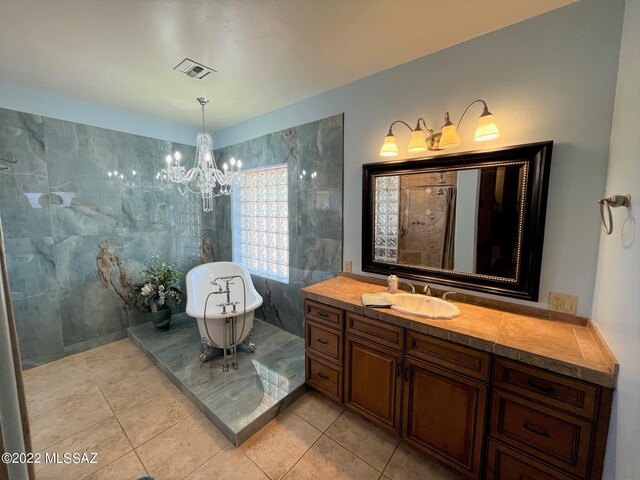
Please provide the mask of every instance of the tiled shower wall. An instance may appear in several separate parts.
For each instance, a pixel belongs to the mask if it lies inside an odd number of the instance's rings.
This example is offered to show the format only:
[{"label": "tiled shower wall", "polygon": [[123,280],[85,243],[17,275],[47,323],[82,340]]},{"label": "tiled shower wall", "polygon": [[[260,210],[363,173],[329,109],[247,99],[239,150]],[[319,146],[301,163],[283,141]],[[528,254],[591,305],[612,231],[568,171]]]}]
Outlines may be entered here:
[{"label": "tiled shower wall", "polygon": [[[215,256],[208,239],[215,236],[202,229],[201,203],[196,195],[181,197],[174,186],[155,179],[167,153],[178,148],[186,159],[195,157],[194,147],[27,114],[0,109],[0,165],[9,165],[11,170],[0,172],[0,212],[8,261],[8,275],[22,358],[24,367],[36,365],[124,337],[128,326],[141,321],[138,312],[128,310],[123,301],[128,282],[135,281],[143,263],[150,254],[159,253],[177,264],[183,273],[203,260],[210,261]],[[116,171],[126,177],[123,181],[106,173]]]},{"label": "tiled shower wall", "polygon": [[[233,157],[242,161],[243,170],[283,164],[288,164],[289,184],[288,196],[289,224],[289,284],[252,275],[253,283],[265,301],[256,316],[299,336],[303,336],[304,328],[303,304],[299,292],[301,288],[336,276],[341,271],[343,243],[343,114],[270,134],[218,150],[215,155],[219,166]],[[231,201],[229,197],[218,197],[215,204],[215,215],[203,212],[203,225],[207,236],[212,235],[209,240],[219,260],[232,260],[232,232]],[[314,170],[318,174],[312,181],[309,177]],[[303,180],[299,178],[304,170],[307,174]]]}]

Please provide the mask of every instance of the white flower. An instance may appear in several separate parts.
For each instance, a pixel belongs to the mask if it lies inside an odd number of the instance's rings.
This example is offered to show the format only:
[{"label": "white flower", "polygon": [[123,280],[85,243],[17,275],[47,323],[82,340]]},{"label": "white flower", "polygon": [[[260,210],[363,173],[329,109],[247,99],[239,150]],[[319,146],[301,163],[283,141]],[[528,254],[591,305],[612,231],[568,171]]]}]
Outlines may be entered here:
[{"label": "white flower", "polygon": [[143,296],[147,296],[148,295],[152,292],[152,288],[149,284],[145,284],[141,289],[141,293]]}]

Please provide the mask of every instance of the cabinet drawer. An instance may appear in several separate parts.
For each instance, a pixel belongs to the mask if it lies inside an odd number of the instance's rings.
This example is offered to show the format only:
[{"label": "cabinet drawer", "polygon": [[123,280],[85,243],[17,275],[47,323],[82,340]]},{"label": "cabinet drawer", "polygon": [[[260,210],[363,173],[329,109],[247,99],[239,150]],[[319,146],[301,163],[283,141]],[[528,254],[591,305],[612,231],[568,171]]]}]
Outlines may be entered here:
[{"label": "cabinet drawer", "polygon": [[479,351],[444,340],[439,339],[411,330],[407,330],[407,354],[416,358],[424,360],[430,363],[461,374],[483,381],[488,381],[489,375],[490,356],[488,353]]},{"label": "cabinet drawer", "polygon": [[597,395],[597,387],[586,383],[503,359],[497,357],[494,369],[494,382],[495,386],[510,390],[533,400],[539,401],[574,414],[582,416],[590,420],[594,417]]},{"label": "cabinet drawer", "polygon": [[487,460],[487,471],[486,480],[572,480],[572,478],[535,460],[492,440],[489,441]]},{"label": "cabinet drawer", "polygon": [[305,300],[305,317],[310,318],[319,322],[337,329],[342,330],[343,326],[343,312],[341,309],[310,300]]},{"label": "cabinet drawer", "polygon": [[347,312],[346,317],[346,332],[359,337],[396,350],[402,351],[404,346],[404,328],[367,317]]},{"label": "cabinet drawer", "polygon": [[578,476],[583,476],[587,470],[591,431],[590,424],[577,418],[570,416],[499,390],[495,390],[493,396],[493,404],[491,426],[491,435],[507,444],[515,447],[524,452]]},{"label": "cabinet drawer", "polygon": [[342,402],[343,382],[343,375],[342,368],[336,366],[320,358],[307,353],[306,358],[306,369],[305,373],[306,383],[320,391],[338,402]]},{"label": "cabinet drawer", "polygon": [[343,334],[320,323],[307,319],[306,322],[306,347],[308,351],[325,358],[342,366],[343,350]]}]

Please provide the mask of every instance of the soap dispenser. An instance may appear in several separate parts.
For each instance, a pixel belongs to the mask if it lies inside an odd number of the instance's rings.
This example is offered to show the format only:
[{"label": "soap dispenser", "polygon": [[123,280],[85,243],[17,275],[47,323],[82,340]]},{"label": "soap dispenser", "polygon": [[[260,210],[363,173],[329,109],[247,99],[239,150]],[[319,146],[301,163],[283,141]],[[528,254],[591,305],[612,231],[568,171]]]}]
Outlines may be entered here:
[{"label": "soap dispenser", "polygon": [[388,290],[387,288],[388,293],[395,294],[398,292],[398,277],[395,275],[390,275],[388,278]]}]

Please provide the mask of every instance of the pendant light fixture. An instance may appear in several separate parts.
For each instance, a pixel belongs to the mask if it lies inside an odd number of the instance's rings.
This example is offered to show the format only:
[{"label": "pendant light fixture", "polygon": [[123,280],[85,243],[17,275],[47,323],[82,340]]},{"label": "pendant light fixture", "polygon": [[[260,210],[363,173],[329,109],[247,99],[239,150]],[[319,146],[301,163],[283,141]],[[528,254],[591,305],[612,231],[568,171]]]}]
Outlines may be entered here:
[{"label": "pendant light fixture", "polygon": [[198,97],[197,100],[202,110],[202,132],[197,135],[195,166],[187,171],[181,164],[182,157],[179,151],[166,157],[166,167],[163,171],[169,181],[179,184],[179,191],[183,196],[189,192],[202,195],[203,210],[207,212],[213,210],[213,198],[223,195],[230,195],[232,191],[232,186],[238,182],[241,169],[241,161],[232,157],[228,164],[224,162],[222,171],[218,169],[214,156],[212,136],[205,132],[205,120],[204,109],[209,100],[203,97]]}]

